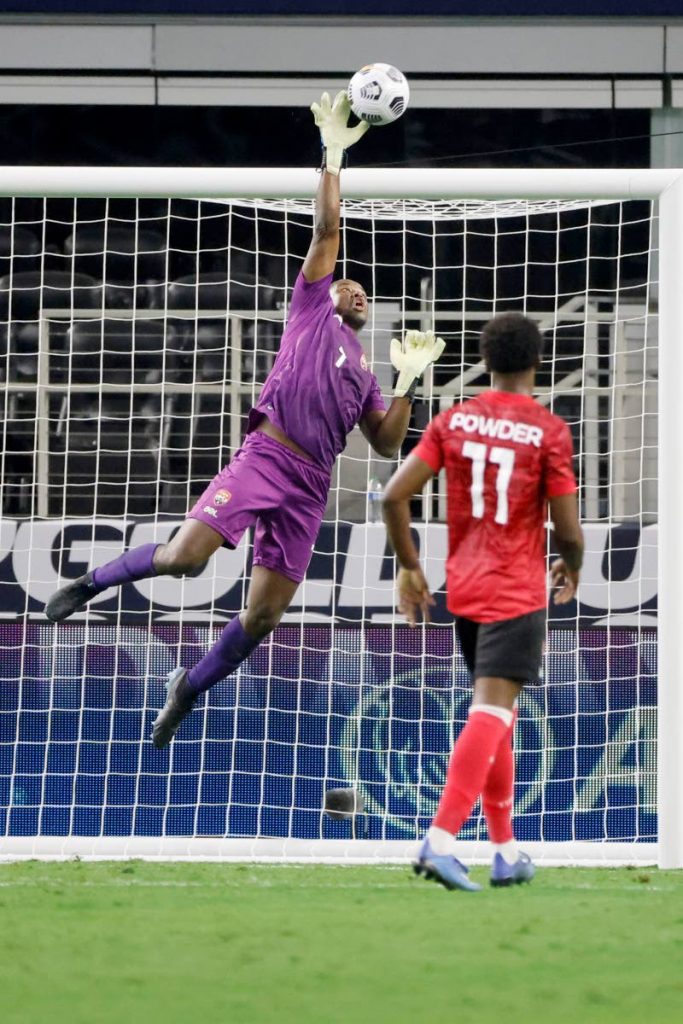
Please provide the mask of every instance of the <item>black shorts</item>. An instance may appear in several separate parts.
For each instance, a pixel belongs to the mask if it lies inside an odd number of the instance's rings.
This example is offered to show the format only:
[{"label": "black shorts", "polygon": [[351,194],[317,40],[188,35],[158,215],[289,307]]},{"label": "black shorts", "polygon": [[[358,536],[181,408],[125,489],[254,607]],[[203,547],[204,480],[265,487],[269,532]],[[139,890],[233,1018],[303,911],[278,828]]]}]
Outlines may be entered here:
[{"label": "black shorts", "polygon": [[456,626],[463,656],[474,679],[482,677],[500,677],[520,683],[538,684],[540,680],[541,663],[546,632],[546,609],[541,609],[515,618],[492,623],[478,623],[463,617],[457,617]]}]

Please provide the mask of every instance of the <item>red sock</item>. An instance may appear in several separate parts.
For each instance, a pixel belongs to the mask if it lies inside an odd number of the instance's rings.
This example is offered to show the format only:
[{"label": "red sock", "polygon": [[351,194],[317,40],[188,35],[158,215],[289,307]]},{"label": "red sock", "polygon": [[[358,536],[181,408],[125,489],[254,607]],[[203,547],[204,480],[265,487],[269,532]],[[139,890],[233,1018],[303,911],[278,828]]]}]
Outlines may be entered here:
[{"label": "red sock", "polygon": [[515,712],[512,724],[504,736],[498,748],[495,760],[487,777],[482,793],[482,809],[486,819],[490,842],[501,844],[513,839],[512,816],[514,797],[514,758],[512,744],[515,724],[517,716]]},{"label": "red sock", "polygon": [[445,785],[433,824],[455,836],[469,816],[476,800],[482,791],[499,746],[509,727],[509,722],[480,706],[474,706],[452,752]]}]

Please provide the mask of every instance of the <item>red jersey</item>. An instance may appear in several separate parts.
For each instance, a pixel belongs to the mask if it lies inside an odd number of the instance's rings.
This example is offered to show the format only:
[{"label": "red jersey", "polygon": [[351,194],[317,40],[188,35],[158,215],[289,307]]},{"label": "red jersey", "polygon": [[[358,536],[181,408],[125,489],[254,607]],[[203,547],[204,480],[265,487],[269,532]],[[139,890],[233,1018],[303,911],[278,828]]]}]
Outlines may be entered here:
[{"label": "red jersey", "polygon": [[576,483],[572,466],[572,440],[567,424],[529,396],[496,390],[483,393],[434,417],[413,453],[428,464],[435,473],[446,468],[449,542],[447,566],[447,606],[455,614],[484,624],[509,619],[546,607],[545,530],[548,498],[576,492]]}]

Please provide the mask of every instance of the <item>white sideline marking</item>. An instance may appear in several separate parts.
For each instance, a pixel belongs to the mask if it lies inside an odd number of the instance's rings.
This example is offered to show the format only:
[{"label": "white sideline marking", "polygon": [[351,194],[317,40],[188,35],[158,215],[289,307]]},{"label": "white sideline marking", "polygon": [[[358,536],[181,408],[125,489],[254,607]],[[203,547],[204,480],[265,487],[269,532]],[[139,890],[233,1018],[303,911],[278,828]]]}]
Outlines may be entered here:
[{"label": "white sideline marking", "polygon": [[[30,887],[111,888],[127,887],[154,888],[209,888],[218,889],[241,888],[247,883],[256,883],[257,887],[265,888],[274,887],[272,881],[251,876],[242,876],[238,879],[221,882],[208,882],[173,880],[161,880],[115,879],[99,881],[68,879],[57,877],[49,877],[11,881],[0,881],[0,888]],[[370,882],[315,884],[307,885],[306,889],[358,889],[368,891],[382,889],[402,889],[406,886],[404,881],[394,883],[374,883]]]},{"label": "white sideline marking", "polygon": [[[127,878],[98,880],[44,876],[37,876],[30,879],[0,880],[0,888],[67,888],[80,889],[85,888],[100,889],[114,888],[223,889],[240,889],[246,884],[265,889],[275,887],[278,883],[259,872],[230,877],[220,881],[206,881],[175,879],[145,879]],[[328,883],[321,880],[308,883],[301,887],[309,890],[360,890],[368,892],[379,890],[405,890],[407,884],[416,884],[405,867],[391,866],[386,869],[398,874],[396,880],[380,882],[367,881],[349,882],[339,882],[338,877]],[[601,887],[599,882],[592,884],[577,882],[567,885],[552,885],[552,890],[566,892],[576,890],[601,893],[646,892],[679,893],[676,886],[648,883],[639,883],[634,880],[631,884]],[[289,871],[305,865],[281,865],[276,867]],[[422,887],[426,891],[440,893],[439,887]],[[261,867],[271,870],[275,865],[257,865]]]}]

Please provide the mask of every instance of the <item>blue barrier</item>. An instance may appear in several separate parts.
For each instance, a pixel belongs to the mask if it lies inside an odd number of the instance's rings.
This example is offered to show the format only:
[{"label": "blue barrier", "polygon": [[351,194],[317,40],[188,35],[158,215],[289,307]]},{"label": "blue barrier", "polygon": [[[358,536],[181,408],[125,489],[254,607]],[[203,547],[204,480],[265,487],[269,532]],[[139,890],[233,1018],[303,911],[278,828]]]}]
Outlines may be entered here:
[{"label": "blue barrier", "polygon": [[[366,797],[370,837],[407,840],[426,827],[434,811],[453,739],[464,720],[470,696],[467,672],[454,644],[453,628],[290,626],[282,627],[253,654],[240,673],[215,687],[183,726],[171,749],[158,753],[149,742],[151,722],[162,703],[164,675],[178,663],[192,664],[209,645],[209,628],[160,623],[148,630],[132,626],[0,622],[0,835],[158,835],[335,837],[348,835],[348,823],[328,821],[321,813],[324,790],[356,783]],[[515,801],[519,839],[656,840],[656,631],[554,628],[549,634],[545,686],[524,691],[516,737],[518,772]],[[475,812],[465,827],[465,838],[486,837],[482,818]]]}]

